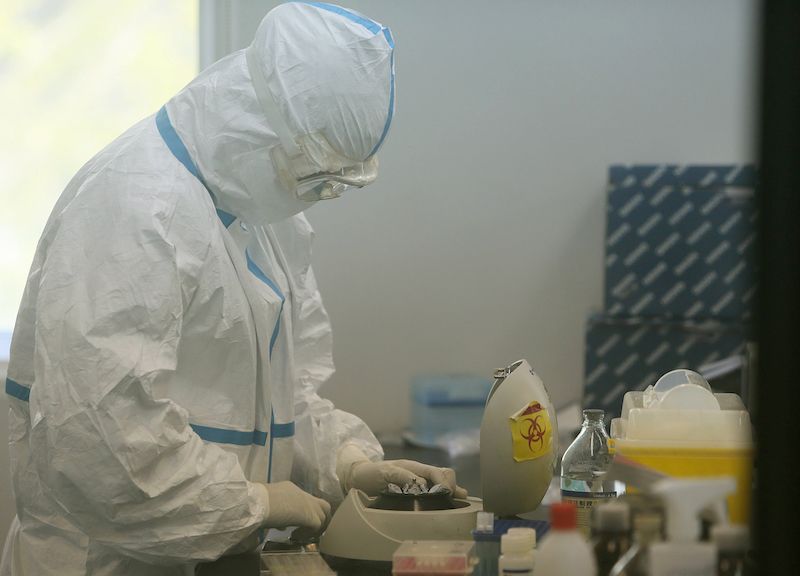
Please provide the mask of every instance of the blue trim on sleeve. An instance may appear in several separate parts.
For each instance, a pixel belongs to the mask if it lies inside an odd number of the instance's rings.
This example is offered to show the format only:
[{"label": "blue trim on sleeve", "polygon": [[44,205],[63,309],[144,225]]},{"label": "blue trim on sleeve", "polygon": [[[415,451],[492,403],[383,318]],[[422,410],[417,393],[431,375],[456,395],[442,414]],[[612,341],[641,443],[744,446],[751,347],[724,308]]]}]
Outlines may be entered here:
[{"label": "blue trim on sleeve", "polygon": [[295,436],[295,423],[291,422],[283,424],[276,424],[273,419],[270,427],[271,433],[273,438],[289,438]]},{"label": "blue trim on sleeve", "polygon": [[[268,434],[257,429],[250,431],[243,431],[226,429],[190,424],[192,428],[204,441],[245,446],[253,444],[266,446]],[[7,377],[5,389],[7,394],[28,403],[31,389]],[[279,425],[275,427],[275,434],[285,434],[290,425]],[[294,424],[290,424],[293,433]]]},{"label": "blue trim on sleeve", "polygon": [[7,395],[14,397],[25,402],[29,402],[30,394],[31,389],[18,383],[10,378],[6,378],[5,389]]},{"label": "blue trim on sleeve", "polygon": [[209,442],[247,446],[254,444],[266,446],[268,434],[257,429],[250,431],[242,431],[190,424],[195,433],[202,439]]},{"label": "blue trim on sleeve", "polygon": [[[179,162],[193,175],[197,178],[206,189],[211,197],[216,206],[217,201],[215,196],[208,186],[190,155],[185,145],[177,133],[169,118],[165,107],[162,106],[156,115],[156,123],[158,131],[168,148]],[[215,210],[226,229],[237,217],[221,209]]]}]

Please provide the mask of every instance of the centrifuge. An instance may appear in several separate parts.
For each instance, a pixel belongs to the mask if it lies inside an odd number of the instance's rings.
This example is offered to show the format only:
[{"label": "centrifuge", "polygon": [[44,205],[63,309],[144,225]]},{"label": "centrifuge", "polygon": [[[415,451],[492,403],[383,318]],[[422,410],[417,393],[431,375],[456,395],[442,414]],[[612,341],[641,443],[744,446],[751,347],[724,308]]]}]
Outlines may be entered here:
[{"label": "centrifuge", "polygon": [[480,430],[480,461],[482,500],[474,497],[455,499],[448,492],[435,494],[393,494],[386,492],[374,498],[356,489],[351,490],[335,513],[319,544],[320,551],[329,556],[347,559],[371,561],[391,561],[393,554],[404,540],[470,540],[478,512],[484,510],[492,512],[499,517],[512,517],[538,508],[550,484],[556,466],[558,451],[558,436],[556,416],[545,385],[526,360],[522,359],[495,372],[493,385],[487,399]]}]

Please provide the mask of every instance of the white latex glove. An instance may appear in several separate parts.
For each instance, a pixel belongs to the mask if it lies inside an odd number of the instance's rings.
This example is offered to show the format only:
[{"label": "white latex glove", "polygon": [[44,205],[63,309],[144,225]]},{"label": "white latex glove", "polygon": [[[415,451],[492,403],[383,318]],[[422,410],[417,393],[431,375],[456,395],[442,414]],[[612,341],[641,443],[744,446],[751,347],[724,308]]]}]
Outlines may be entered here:
[{"label": "white latex glove", "polygon": [[324,530],[330,520],[331,508],[328,502],[305,492],[293,483],[288,481],[267,484],[257,484],[264,502],[267,511],[263,527],[284,529],[291,526],[299,527],[292,534],[292,539],[299,541],[307,540],[312,536],[319,534]]},{"label": "white latex glove", "polygon": [[454,498],[463,498],[467,497],[467,491],[457,485],[455,471],[449,468],[436,467],[410,460],[395,460],[376,462],[372,462],[356,446],[348,445],[340,449],[337,460],[337,472],[343,489],[346,494],[351,488],[356,488],[372,496],[378,495],[390,482],[402,487],[408,484],[415,483],[430,487],[437,484],[441,484],[450,490]]}]

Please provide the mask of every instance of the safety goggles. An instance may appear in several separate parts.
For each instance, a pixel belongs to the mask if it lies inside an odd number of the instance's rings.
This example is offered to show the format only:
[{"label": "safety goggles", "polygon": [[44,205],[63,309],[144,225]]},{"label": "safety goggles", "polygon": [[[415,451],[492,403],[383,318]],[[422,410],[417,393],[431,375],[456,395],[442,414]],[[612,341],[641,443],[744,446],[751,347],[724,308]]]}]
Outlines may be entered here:
[{"label": "safety goggles", "polygon": [[271,159],[282,184],[300,199],[307,202],[312,202],[339,197],[349,187],[361,188],[375,181],[378,171],[378,162],[375,154],[362,162],[354,161],[339,154],[321,133],[307,134],[293,137],[274,100],[271,96],[262,72],[255,61],[250,48],[246,52],[247,65],[254,84],[259,102],[268,122],[281,141],[270,149]]},{"label": "safety goggles", "polygon": [[302,136],[292,140],[296,146],[293,154],[287,153],[286,147],[283,143],[273,146],[270,152],[272,160],[282,184],[303,201],[312,202],[339,197],[348,187],[361,188],[375,181],[378,173],[378,161],[375,155],[365,161],[356,163],[338,154],[320,134]]}]

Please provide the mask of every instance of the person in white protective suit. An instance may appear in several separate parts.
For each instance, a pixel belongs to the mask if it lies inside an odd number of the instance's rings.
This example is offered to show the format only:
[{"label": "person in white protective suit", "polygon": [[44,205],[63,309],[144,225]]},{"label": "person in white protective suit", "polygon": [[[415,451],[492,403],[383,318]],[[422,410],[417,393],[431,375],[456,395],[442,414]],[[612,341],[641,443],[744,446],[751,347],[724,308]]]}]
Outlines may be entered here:
[{"label": "person in white protective suit", "polygon": [[316,200],[335,197],[349,186],[363,187],[376,177],[376,154],[388,132],[394,108],[394,43],[389,29],[352,11],[328,3],[281,4],[264,18],[251,45],[211,65],[153,116],[142,120],[91,159],[72,179],[55,206],[38,245],[16,323],[6,384],[10,407],[10,455],[17,514],[5,543],[1,575],[166,575],[191,574],[195,565],[242,548],[266,528],[296,526],[310,535],[323,529],[333,506],[353,487],[375,494],[389,483],[443,483],[463,497],[452,471],[409,461],[382,461],[382,449],[364,422],[318,396],[318,389],[333,373],[331,330],[309,263],[313,232],[302,212]]}]

